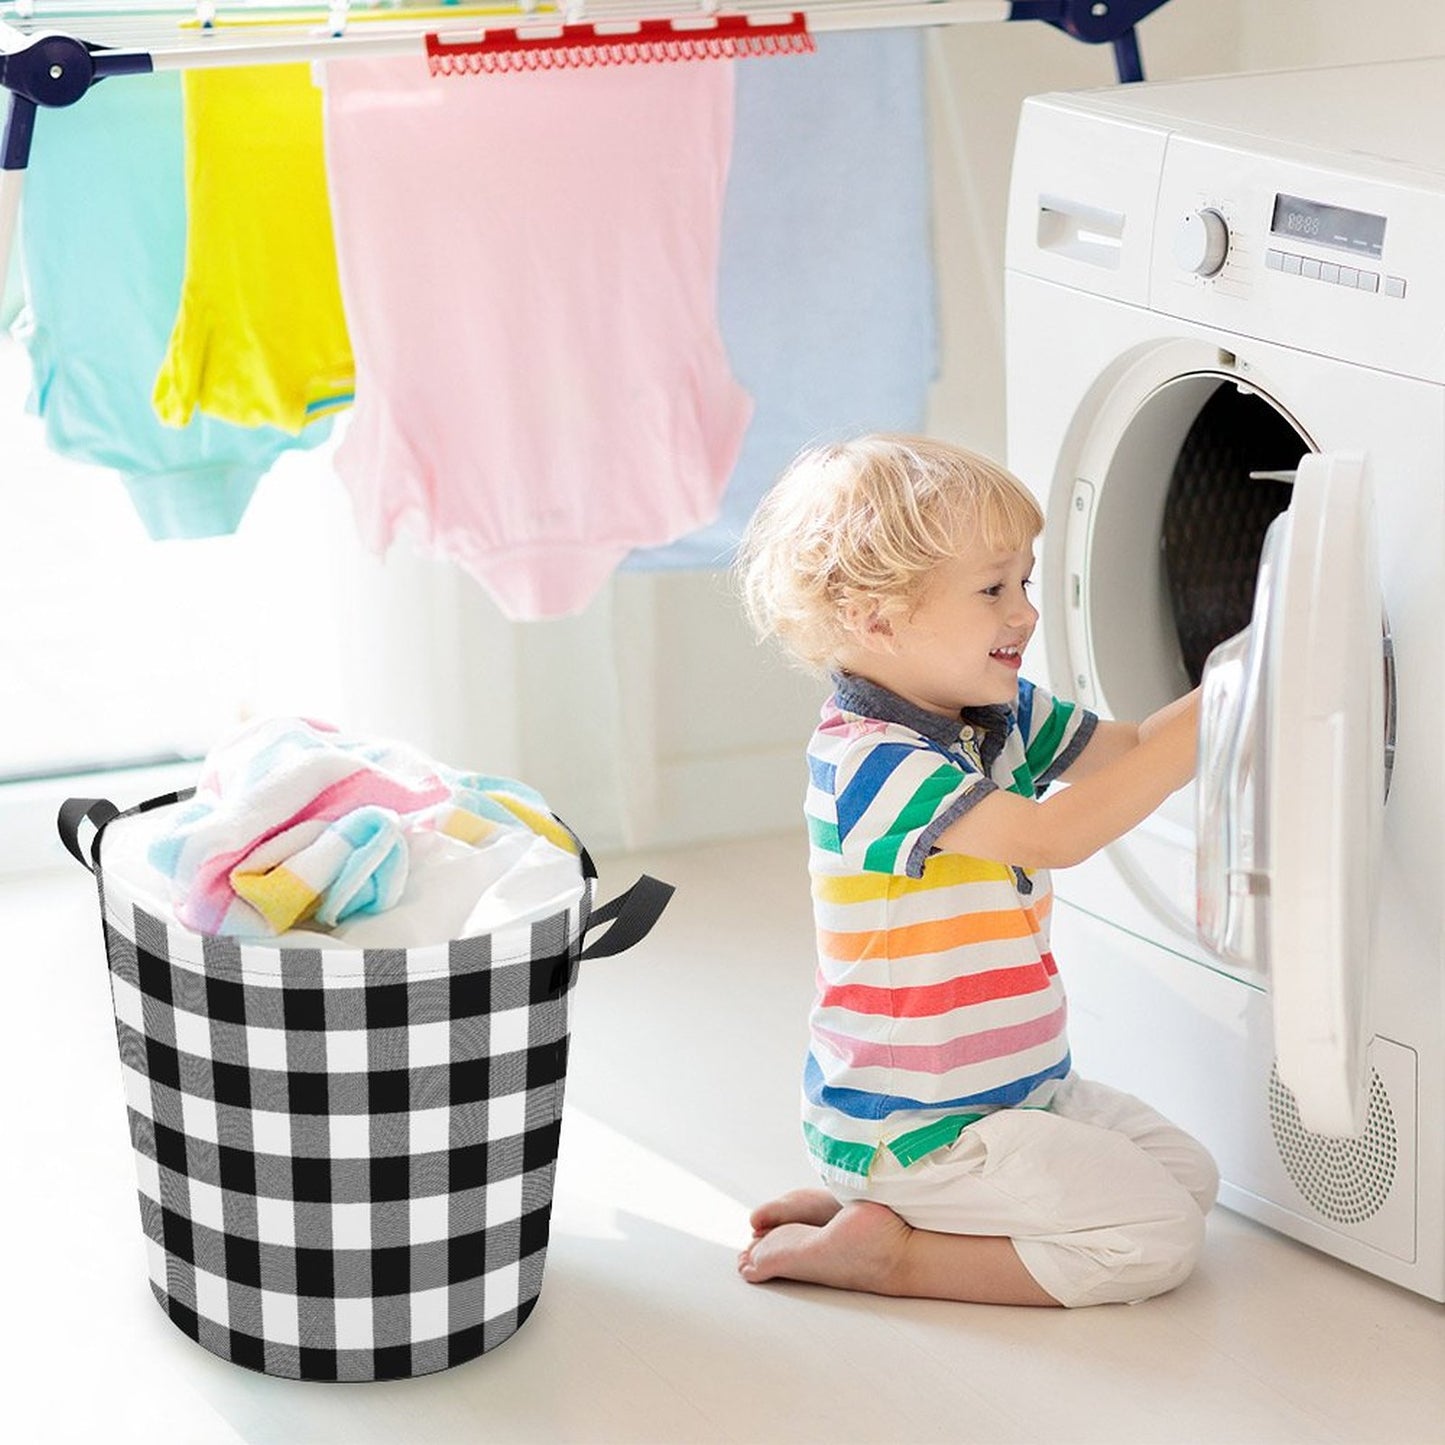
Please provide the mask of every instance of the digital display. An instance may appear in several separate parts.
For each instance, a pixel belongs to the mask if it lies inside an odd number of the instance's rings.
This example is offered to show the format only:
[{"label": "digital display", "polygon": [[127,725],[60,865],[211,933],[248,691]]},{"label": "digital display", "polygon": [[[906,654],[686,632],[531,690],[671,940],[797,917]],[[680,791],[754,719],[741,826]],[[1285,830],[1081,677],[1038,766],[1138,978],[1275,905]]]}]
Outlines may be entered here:
[{"label": "digital display", "polygon": [[1276,195],[1271,230],[1274,234],[1379,260],[1381,256],[1386,224],[1384,217],[1280,193]]}]

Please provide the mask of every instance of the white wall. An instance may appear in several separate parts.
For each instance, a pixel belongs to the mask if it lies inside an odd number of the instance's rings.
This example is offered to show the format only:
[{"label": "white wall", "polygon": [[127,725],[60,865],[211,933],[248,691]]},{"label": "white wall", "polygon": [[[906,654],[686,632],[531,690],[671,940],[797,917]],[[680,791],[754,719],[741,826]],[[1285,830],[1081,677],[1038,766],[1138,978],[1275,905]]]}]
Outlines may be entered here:
[{"label": "white wall", "polygon": [[1263,3],[1240,3],[1237,70],[1263,70],[1379,61],[1445,53],[1445,8],[1420,0],[1267,0]]},{"label": "white wall", "polygon": [[[383,568],[362,563],[357,582],[360,627],[353,672],[359,705],[351,723],[402,733],[451,762],[518,776],[540,788],[597,851],[786,829],[800,818],[803,747],[824,689],[749,638],[726,577],[712,574],[620,575],[581,618],[509,627],[475,586],[446,566],[400,556]],[[1016,115],[1025,94],[1115,83],[1112,55],[1040,24],[961,25],[932,34],[929,73],[943,359],[928,411],[931,430],[997,455],[1003,452],[1002,274],[1003,220]],[[1156,79],[1445,51],[1445,14],[1410,0],[1174,0],[1140,27],[1146,75]],[[377,636],[391,636],[390,651],[406,682],[387,686],[375,658]],[[381,620],[398,607],[412,619],[409,637]]]}]

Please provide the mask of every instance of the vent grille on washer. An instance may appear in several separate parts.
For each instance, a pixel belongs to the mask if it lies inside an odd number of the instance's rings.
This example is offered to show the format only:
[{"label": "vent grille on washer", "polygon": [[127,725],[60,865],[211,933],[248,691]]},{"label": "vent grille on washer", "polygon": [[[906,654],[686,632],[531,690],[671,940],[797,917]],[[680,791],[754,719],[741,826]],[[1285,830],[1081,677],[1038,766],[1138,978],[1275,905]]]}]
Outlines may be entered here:
[{"label": "vent grille on washer", "polygon": [[1302,1125],[1293,1095],[1272,1068],[1269,1084],[1270,1119],[1276,1145],[1289,1177],[1304,1198],[1326,1219],[1341,1225],[1357,1225],[1369,1219],[1383,1206],[1395,1181],[1397,1161],[1397,1129],[1388,1096],[1378,1072],[1371,1072],[1366,1124],[1361,1137],[1339,1138],[1311,1132]]}]

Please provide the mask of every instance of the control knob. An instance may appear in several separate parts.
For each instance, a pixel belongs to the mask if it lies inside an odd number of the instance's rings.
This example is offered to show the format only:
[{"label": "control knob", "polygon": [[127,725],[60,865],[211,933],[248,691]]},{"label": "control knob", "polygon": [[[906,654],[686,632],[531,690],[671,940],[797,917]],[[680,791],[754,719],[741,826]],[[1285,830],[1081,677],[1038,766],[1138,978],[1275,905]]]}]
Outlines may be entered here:
[{"label": "control knob", "polygon": [[1215,208],[1203,208],[1189,213],[1180,222],[1175,233],[1173,249],[1176,262],[1185,270],[1203,277],[1213,276],[1221,270],[1229,250],[1230,234],[1226,218]]}]

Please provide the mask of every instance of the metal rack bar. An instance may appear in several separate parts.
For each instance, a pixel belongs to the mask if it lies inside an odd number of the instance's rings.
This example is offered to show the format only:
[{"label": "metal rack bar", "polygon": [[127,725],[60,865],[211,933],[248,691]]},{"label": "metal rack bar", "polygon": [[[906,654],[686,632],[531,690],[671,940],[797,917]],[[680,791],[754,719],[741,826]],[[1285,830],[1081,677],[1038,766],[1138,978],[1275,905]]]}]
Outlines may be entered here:
[{"label": "metal rack bar", "polygon": [[667,22],[678,37],[701,37],[724,21],[774,27],[802,16],[808,31],[819,32],[1031,20],[1045,22],[1086,43],[1112,45],[1121,83],[1142,79],[1135,24],[1167,0],[804,0],[800,7],[720,3],[716,0],[523,0],[519,6],[449,5],[435,9],[356,7],[348,0],[329,0],[310,9],[251,2],[223,15],[213,0],[193,0],[191,6],[148,2],[119,7],[37,6],[34,0],[20,0],[0,12],[0,87],[10,99],[0,146],[0,279],[6,275],[37,109],[75,104],[100,78],[153,71],[283,63],[333,58],[423,53],[438,41],[461,43],[507,32],[505,43],[524,51],[528,41],[579,33],[579,44],[622,43],[644,23]]}]

